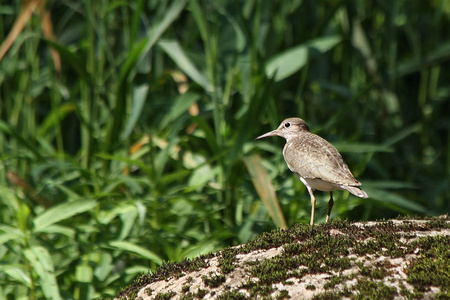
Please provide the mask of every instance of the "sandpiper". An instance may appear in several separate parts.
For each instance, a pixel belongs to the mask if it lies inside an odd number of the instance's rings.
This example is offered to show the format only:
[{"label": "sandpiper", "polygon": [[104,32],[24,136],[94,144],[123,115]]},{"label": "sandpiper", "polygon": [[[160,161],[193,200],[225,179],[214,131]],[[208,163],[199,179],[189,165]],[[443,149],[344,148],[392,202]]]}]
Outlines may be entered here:
[{"label": "sandpiper", "polygon": [[288,118],[283,121],[277,129],[255,138],[260,139],[276,135],[286,139],[286,143],[283,150],[283,155],[289,169],[296,174],[306,187],[310,195],[312,207],[310,224],[314,226],[315,207],[316,201],[313,190],[330,191],[330,197],[326,222],[330,220],[330,214],[334,203],[332,192],[334,190],[346,190],[358,197],[363,198],[368,198],[368,194],[360,188],[361,184],[355,178],[344,161],[341,155],[335,147],[323,138],[315,134],[311,133],[308,126],[304,120],[299,118]]}]

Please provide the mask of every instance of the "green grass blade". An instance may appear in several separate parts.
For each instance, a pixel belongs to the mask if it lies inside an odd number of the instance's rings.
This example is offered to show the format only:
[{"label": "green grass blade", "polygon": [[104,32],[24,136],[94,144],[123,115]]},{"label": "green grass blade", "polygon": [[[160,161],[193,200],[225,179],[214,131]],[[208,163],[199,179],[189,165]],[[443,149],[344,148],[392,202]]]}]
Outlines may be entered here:
[{"label": "green grass blade", "polygon": [[76,108],[75,104],[71,103],[64,103],[57,109],[50,112],[50,113],[39,127],[36,133],[36,136],[39,137],[45,136],[48,131],[59,123],[63,120],[65,116],[72,112],[73,112],[77,109]]},{"label": "green grass blade", "polygon": [[59,289],[54,272],[54,267],[51,255],[44,247],[38,246],[33,246],[28,248],[23,251],[24,255],[38,276],[42,291],[47,299],[53,299],[55,300],[62,299],[60,294]]},{"label": "green grass blade", "polygon": [[97,201],[93,199],[85,199],[81,200],[77,200],[61,204],[46,210],[34,219],[34,231],[37,232],[44,229],[48,226],[58,222],[64,220],[68,219],[75,215],[85,212],[93,208],[97,205]]},{"label": "green grass blade", "polygon": [[63,60],[64,61],[66,62],[78,73],[80,77],[85,78],[87,77],[88,73],[85,68],[86,64],[84,60],[75,53],[72,51],[67,47],[54,41],[46,39],[42,39],[50,46],[58,52]]},{"label": "green grass blade", "polygon": [[341,41],[341,38],[336,36],[332,36],[326,37],[319,38],[307,43],[287,50],[269,60],[266,66],[266,74],[269,78],[275,75],[275,81],[280,81],[290,76],[300,70],[308,61],[309,48],[313,48],[323,53],[329,50]]},{"label": "green grass blade", "polygon": [[339,151],[340,152],[364,153],[373,152],[392,152],[395,150],[394,149],[385,145],[374,144],[366,143],[346,143],[342,142],[344,143],[333,143],[333,144]]},{"label": "green grass blade", "polygon": [[150,50],[162,35],[178,17],[185,6],[187,0],[175,0],[172,4],[167,11],[166,11],[162,20],[153,26],[153,30],[149,34],[149,36],[140,42],[132,49],[123,66],[120,77],[118,87],[117,100],[112,119],[112,125],[109,131],[109,136],[107,139],[108,143],[112,143],[115,144],[119,139],[120,132],[122,132],[123,122],[125,115],[124,113],[126,106],[127,95],[131,79],[130,75],[132,70],[136,67],[139,62]]},{"label": "green grass blade", "polygon": [[154,262],[159,265],[163,264],[162,263],[162,259],[160,256],[153,252],[145,248],[129,242],[123,241],[110,241],[109,245],[122,251],[131,252],[132,252],[148,259]]},{"label": "green grass blade", "polygon": [[8,124],[2,121],[0,121],[0,132],[2,132],[13,137],[14,138],[23,146],[28,149],[33,153],[34,153],[36,157],[42,159],[43,157],[36,147],[35,147],[14,128],[12,127]]},{"label": "green grass blade", "polygon": [[172,122],[178,118],[184,113],[187,112],[190,106],[200,100],[200,95],[196,93],[188,92],[178,96],[177,97],[174,102],[171,106],[169,112],[166,114],[161,122],[161,128],[165,128]]},{"label": "green grass blade", "polygon": [[183,72],[184,72],[195,82],[201,86],[207,91],[211,92],[213,90],[212,86],[209,81],[196,67],[192,61],[188,58],[178,42],[170,40],[159,41],[158,45],[167,53]]},{"label": "green grass blade", "polygon": [[288,229],[282,212],[279,203],[277,199],[276,194],[269,175],[266,170],[263,166],[261,157],[258,155],[253,155],[242,158],[249,172],[254,186],[257,192],[264,204],[277,228]]},{"label": "green grass blade", "polygon": [[122,134],[121,139],[123,141],[127,139],[133,130],[143,110],[144,105],[147,99],[148,92],[149,88],[149,84],[144,84],[135,88],[134,88],[132,100],[132,109],[130,118]]}]

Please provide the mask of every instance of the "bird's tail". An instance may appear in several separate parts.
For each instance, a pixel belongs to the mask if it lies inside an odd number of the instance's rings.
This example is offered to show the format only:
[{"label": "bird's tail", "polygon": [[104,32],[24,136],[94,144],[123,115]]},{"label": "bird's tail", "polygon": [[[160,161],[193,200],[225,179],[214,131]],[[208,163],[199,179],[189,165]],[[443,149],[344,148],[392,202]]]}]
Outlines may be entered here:
[{"label": "bird's tail", "polygon": [[367,193],[360,188],[359,187],[351,186],[342,186],[342,188],[348,191],[354,195],[361,198],[367,198],[369,197]]}]

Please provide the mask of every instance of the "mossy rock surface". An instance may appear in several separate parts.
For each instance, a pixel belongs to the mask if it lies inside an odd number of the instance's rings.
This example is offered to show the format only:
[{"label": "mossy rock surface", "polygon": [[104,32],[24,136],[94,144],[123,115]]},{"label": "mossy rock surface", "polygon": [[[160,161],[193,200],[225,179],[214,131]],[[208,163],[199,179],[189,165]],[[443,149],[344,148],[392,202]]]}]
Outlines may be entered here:
[{"label": "mossy rock surface", "polygon": [[450,218],[446,215],[427,219],[401,219],[377,222],[355,223],[339,220],[324,224],[315,225],[313,229],[308,225],[297,225],[287,230],[279,230],[262,234],[247,244],[229,248],[219,252],[176,263],[164,264],[153,273],[143,275],[117,295],[116,299],[343,299],[450,299]]}]

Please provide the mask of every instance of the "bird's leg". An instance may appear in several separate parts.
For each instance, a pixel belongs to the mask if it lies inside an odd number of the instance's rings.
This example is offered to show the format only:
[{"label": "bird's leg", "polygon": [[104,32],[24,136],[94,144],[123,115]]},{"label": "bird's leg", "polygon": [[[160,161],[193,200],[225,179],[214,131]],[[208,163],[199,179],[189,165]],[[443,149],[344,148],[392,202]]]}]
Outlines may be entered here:
[{"label": "bird's leg", "polygon": [[315,197],[313,193],[313,189],[311,187],[307,186],[308,191],[310,195],[311,199],[312,210],[311,211],[311,218],[310,225],[312,226],[314,225],[315,209],[316,201]]},{"label": "bird's leg", "polygon": [[330,191],[330,199],[328,205],[328,211],[326,219],[326,222],[328,222],[330,218],[331,211],[334,203],[332,193],[332,191]]}]

